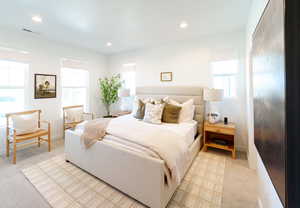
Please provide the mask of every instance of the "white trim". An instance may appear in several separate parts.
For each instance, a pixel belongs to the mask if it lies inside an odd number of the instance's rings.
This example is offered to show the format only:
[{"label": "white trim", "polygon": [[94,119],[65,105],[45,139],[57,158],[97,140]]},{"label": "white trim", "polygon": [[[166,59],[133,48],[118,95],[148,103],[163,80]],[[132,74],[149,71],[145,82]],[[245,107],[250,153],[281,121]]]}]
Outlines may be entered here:
[{"label": "white trim", "polygon": [[263,208],[263,206],[260,198],[258,197],[257,201],[258,205],[259,208]]}]

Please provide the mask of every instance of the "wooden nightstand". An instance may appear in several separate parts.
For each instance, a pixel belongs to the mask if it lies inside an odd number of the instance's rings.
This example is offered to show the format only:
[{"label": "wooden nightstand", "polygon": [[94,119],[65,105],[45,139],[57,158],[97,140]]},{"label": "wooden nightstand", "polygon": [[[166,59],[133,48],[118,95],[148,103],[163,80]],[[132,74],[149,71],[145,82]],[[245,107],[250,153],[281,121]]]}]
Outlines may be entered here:
[{"label": "wooden nightstand", "polygon": [[226,125],[222,122],[212,124],[206,121],[205,120],[204,129],[204,151],[207,151],[207,148],[210,147],[221,149],[232,152],[232,158],[234,159],[236,158],[235,141],[234,142],[236,129],[234,123],[230,123]]}]

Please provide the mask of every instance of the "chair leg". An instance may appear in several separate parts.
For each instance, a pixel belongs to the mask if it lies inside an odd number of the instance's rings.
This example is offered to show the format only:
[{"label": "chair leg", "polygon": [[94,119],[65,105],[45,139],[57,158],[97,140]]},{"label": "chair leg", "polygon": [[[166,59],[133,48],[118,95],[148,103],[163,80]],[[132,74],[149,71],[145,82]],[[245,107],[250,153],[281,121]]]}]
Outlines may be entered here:
[{"label": "chair leg", "polygon": [[10,148],[10,144],[8,139],[6,139],[6,156],[9,157],[10,151],[9,146]]},{"label": "chair leg", "polygon": [[41,142],[41,138],[39,136],[38,138],[38,147],[40,147]]},{"label": "chair leg", "polygon": [[13,164],[16,164],[16,150],[17,146],[16,148],[16,143],[17,142],[13,141]]},{"label": "chair leg", "polygon": [[51,149],[51,134],[49,130],[48,132],[48,150],[50,153]]}]

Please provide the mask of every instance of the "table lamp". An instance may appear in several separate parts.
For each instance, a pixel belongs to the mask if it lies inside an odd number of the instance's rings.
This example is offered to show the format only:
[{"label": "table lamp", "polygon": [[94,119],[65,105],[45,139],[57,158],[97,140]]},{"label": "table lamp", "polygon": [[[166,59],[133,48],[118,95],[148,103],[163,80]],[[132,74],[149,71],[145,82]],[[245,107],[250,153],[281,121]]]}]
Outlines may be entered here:
[{"label": "table lamp", "polygon": [[211,89],[207,88],[205,89],[204,90],[204,94],[203,96],[205,101],[209,102],[208,108],[208,112],[210,112],[206,115],[208,116],[208,121],[211,123],[215,123],[219,121],[220,119],[220,113],[216,110],[212,111],[210,105],[214,102],[222,101],[223,99],[224,94],[224,90],[222,89]]}]

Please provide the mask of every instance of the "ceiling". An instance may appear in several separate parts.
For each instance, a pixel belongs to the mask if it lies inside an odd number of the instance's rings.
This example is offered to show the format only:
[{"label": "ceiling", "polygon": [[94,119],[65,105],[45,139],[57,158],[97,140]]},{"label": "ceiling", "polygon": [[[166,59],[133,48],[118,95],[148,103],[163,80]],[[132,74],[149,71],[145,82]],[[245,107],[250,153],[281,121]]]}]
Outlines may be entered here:
[{"label": "ceiling", "polygon": [[[95,50],[105,54],[111,54],[140,48],[156,46],[161,44],[184,40],[195,39],[200,36],[218,34],[243,29],[246,24],[251,0],[50,0],[46,1],[36,0],[9,0],[1,2],[0,13],[0,27],[18,30],[25,28],[35,31],[45,38]],[[35,23],[30,18],[35,15],[40,15],[43,19],[43,23]],[[185,21],[190,25],[185,29],[181,29],[179,25],[181,21]],[[105,46],[107,42],[113,43],[110,47]]]}]

